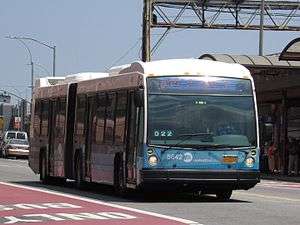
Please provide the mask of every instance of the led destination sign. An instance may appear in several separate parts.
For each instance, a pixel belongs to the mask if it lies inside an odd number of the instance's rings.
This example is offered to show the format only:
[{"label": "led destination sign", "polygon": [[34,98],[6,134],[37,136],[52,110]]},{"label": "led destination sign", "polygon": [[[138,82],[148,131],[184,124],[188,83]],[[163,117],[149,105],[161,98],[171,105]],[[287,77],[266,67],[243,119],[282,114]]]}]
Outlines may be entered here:
[{"label": "led destination sign", "polygon": [[166,77],[148,78],[148,90],[150,94],[159,93],[171,93],[204,94],[240,95],[252,95],[251,80],[228,78],[223,78],[200,76],[198,77]]}]

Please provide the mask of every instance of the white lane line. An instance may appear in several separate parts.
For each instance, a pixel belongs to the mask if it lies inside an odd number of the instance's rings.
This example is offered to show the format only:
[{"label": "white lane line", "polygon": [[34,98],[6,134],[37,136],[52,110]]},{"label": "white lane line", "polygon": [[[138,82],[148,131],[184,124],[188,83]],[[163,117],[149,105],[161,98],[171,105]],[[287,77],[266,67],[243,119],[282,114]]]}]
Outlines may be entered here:
[{"label": "white lane line", "polygon": [[266,188],[283,189],[296,190],[300,190],[300,183],[283,182],[263,182],[256,186],[259,187]]},{"label": "white lane line", "polygon": [[264,188],[280,189],[290,190],[299,191],[300,189],[300,187],[294,186],[296,187],[290,186],[274,186],[268,185],[264,185],[259,187]]},{"label": "white lane line", "polygon": [[83,201],[100,205],[102,205],[116,208],[129,211],[161,218],[176,221],[184,224],[195,225],[204,225],[197,222],[181,218],[170,216],[165,215],[148,211],[133,208],[119,205],[105,202],[104,201],[96,200],[90,198],[84,197],[79,197],[74,195],[61,193],[61,192],[52,191],[48,190],[44,190],[32,187],[28,187],[26,186],[8,183],[4,182],[0,182],[0,184],[19,188],[35,191],[44,193],[51,194],[68,198],[70,198]]},{"label": "white lane line", "polygon": [[14,165],[0,164],[0,167],[16,168],[28,168],[29,170],[29,167],[28,166]]},{"label": "white lane line", "polygon": [[9,162],[24,163],[28,163],[28,160],[13,159],[5,158],[7,159],[0,159],[0,162]]},{"label": "white lane line", "polygon": [[254,197],[258,197],[260,199],[269,199],[279,201],[287,201],[296,202],[300,202],[300,199],[295,199],[282,197],[266,195],[250,193],[240,192],[242,191],[236,191],[235,194],[247,196]]}]

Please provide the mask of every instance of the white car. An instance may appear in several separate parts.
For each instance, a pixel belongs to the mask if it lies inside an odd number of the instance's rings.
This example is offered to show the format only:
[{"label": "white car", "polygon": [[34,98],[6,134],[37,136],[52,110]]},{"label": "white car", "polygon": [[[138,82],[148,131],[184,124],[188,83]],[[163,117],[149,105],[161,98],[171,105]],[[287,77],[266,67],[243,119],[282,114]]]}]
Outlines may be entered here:
[{"label": "white car", "polygon": [[22,131],[6,131],[3,137],[3,142],[5,143],[10,139],[22,139],[28,141],[28,136],[26,132]]},{"label": "white car", "polygon": [[29,153],[29,144],[27,140],[21,139],[9,139],[4,146],[2,150],[2,153],[3,157],[15,156],[16,157],[28,157]]}]

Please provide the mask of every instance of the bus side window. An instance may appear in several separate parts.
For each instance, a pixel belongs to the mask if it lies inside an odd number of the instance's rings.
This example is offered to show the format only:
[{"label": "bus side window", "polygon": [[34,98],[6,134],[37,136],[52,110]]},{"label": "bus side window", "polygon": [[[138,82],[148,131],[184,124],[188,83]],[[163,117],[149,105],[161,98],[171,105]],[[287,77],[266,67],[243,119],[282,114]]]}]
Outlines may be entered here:
[{"label": "bus side window", "polygon": [[65,120],[65,116],[66,100],[63,98],[59,99],[58,98],[55,105],[56,109],[56,121],[55,125],[56,133],[56,137],[64,137],[64,130]]},{"label": "bus side window", "polygon": [[76,119],[76,133],[77,137],[83,137],[85,133],[84,127],[85,121],[85,112],[86,100],[86,96],[79,96],[77,99]]},{"label": "bus side window", "polygon": [[140,156],[144,155],[143,154],[142,148],[144,140],[144,107],[140,107],[139,110],[139,116],[138,127],[139,125],[138,130],[138,141],[137,146],[138,144],[138,153],[136,153]]},{"label": "bus side window", "polygon": [[55,130],[54,131],[54,135],[55,137],[59,137],[59,118],[60,120],[59,111],[59,107],[60,103],[58,102],[60,101],[58,98],[54,100],[53,103],[54,123]]},{"label": "bus side window", "polygon": [[115,118],[116,93],[110,93],[107,95],[107,99],[106,116],[106,120],[105,135],[105,139],[104,139],[106,143],[113,143],[114,132]]},{"label": "bus side window", "polygon": [[104,94],[99,94],[97,97],[97,101],[96,118],[97,116],[96,124],[96,128],[95,132],[93,132],[95,136],[95,142],[98,144],[102,144],[104,139],[105,124],[106,116],[106,95]]},{"label": "bus side window", "polygon": [[116,115],[115,134],[115,143],[118,144],[123,144],[124,142],[125,130],[126,124],[126,120],[127,102],[127,92],[118,92],[117,95],[117,100]]},{"label": "bus side window", "polygon": [[36,100],[34,108],[35,112],[34,110],[34,125],[33,123],[34,129],[34,136],[36,137],[40,135],[41,123],[41,102],[40,100]]},{"label": "bus side window", "polygon": [[42,101],[42,109],[41,118],[42,116],[41,121],[42,119],[41,124],[41,136],[48,136],[48,120],[49,106],[49,102],[47,101]]},{"label": "bus side window", "polygon": [[59,118],[60,116],[59,125],[60,133],[60,137],[64,137],[65,133],[65,128],[66,112],[66,99],[64,98],[60,100],[59,111]]}]

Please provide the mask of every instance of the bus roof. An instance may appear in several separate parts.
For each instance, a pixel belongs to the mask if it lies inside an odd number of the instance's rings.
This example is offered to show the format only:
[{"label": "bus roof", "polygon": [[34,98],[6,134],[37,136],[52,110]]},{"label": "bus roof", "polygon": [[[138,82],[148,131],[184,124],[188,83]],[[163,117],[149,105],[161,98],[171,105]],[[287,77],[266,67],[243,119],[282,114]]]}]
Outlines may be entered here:
[{"label": "bus roof", "polygon": [[84,93],[104,90],[124,88],[135,87],[142,85],[143,81],[143,76],[168,76],[185,75],[187,76],[192,75],[215,76],[236,78],[249,79],[253,80],[248,69],[239,64],[231,63],[227,63],[215,61],[199,59],[194,59],[172,59],[147,62],[136,61],[131,64],[114,67],[107,73],[98,73],[94,72],[88,73],[81,73],[69,75],[65,77],[54,77],[41,78],[37,83],[40,85],[36,85],[35,98],[42,98],[62,96],[67,96],[68,83],[78,83],[78,88],[77,93]]},{"label": "bus roof", "polygon": [[132,63],[129,67],[125,68],[121,66],[118,74],[115,68],[113,68],[113,71],[110,71],[110,76],[112,76],[130,73],[137,72],[143,74],[147,76],[159,76],[182,75],[195,75],[218,76],[238,78],[252,79],[249,70],[243,66],[239,64],[231,63],[226,63],[208,60],[196,59],[176,59],[162,60],[147,62],[143,62],[139,61]]},{"label": "bus roof", "polygon": [[108,73],[92,72],[86,72],[82,73],[72,74],[65,77],[64,83],[77,83],[81,81],[88,80],[96,79],[101,78],[108,77],[109,75]]},{"label": "bus roof", "polygon": [[83,81],[90,80],[98,79],[101,78],[108,77],[108,73],[86,72],[82,73],[80,73],[68,75],[65,77],[46,77],[37,79],[35,83],[35,88],[34,92],[35,98],[46,98],[53,97],[66,96],[67,94],[68,88],[68,84],[73,83],[79,83]]}]

